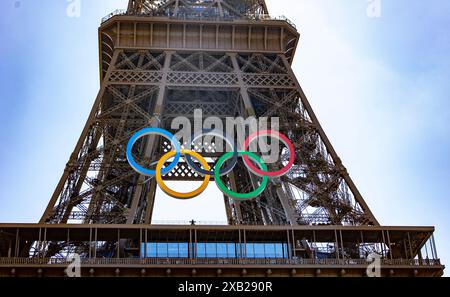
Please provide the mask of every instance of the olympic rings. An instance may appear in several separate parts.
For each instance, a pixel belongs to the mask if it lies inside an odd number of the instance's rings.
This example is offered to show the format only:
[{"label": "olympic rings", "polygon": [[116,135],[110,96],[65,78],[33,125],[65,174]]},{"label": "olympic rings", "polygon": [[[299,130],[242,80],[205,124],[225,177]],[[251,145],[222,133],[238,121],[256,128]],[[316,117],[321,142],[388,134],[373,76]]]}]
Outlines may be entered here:
[{"label": "olympic rings", "polygon": [[[295,160],[295,148],[291,141],[284,135],[276,131],[268,130],[256,132],[249,137],[244,144],[243,152],[238,152],[237,147],[226,135],[216,130],[204,130],[199,134],[194,136],[193,140],[188,144],[191,148],[193,143],[204,136],[209,135],[224,139],[228,146],[232,148],[233,152],[225,153],[216,163],[214,170],[211,170],[210,166],[204,157],[194,151],[181,149],[181,144],[172,133],[160,128],[147,128],[139,131],[129,140],[127,147],[126,156],[129,163],[134,170],[140,174],[146,176],[155,176],[157,182],[160,187],[165,193],[174,198],[186,200],[196,197],[203,193],[208,186],[211,178],[213,176],[218,187],[224,194],[233,199],[240,200],[248,200],[256,198],[263,193],[268,184],[269,178],[277,178],[285,174],[293,167]],[[172,144],[173,150],[167,153],[158,161],[156,170],[147,169],[139,165],[134,159],[132,153],[133,146],[141,138],[149,135],[158,135],[169,139]],[[273,172],[268,172],[268,167],[260,157],[254,153],[246,151],[254,140],[263,136],[269,136],[278,139],[289,149],[290,153],[289,162],[283,169]],[[181,193],[170,189],[163,181],[163,176],[172,171],[178,164],[182,155],[184,156],[189,166],[196,172],[204,176],[204,180],[201,186],[197,189],[188,193]],[[221,180],[221,176],[226,175],[233,171],[238,161],[238,157],[243,157],[245,166],[253,173],[263,178],[261,183],[258,188],[249,193],[236,193],[229,189]],[[174,161],[171,164],[163,169],[165,162],[174,157]],[[198,160],[204,169],[201,168],[193,161],[192,157]],[[222,167],[229,159],[234,159],[223,170]],[[257,161],[258,169],[250,159]]]},{"label": "olympic rings", "polygon": [[166,138],[170,140],[174,148],[176,153],[174,154],[175,158],[173,162],[167,167],[163,169],[162,174],[166,174],[176,167],[180,159],[181,153],[181,146],[179,142],[174,135],[167,131],[163,129],[157,128],[146,128],[137,132],[128,142],[126,155],[129,163],[134,170],[145,176],[155,176],[157,171],[153,170],[147,169],[139,165],[134,159],[132,153],[132,149],[135,143],[141,138],[150,135],[158,135]]},{"label": "olympic rings", "polygon": [[[221,181],[220,174],[220,169],[224,162],[225,162],[232,157],[233,153],[226,153],[217,163],[215,173],[215,181],[220,190],[227,196],[237,200],[248,200],[253,199],[259,196],[266,189],[268,182],[269,178],[265,175],[261,184],[258,188],[253,191],[249,193],[237,193],[231,190]],[[249,152],[239,152],[238,155],[240,156],[249,157],[253,159],[258,162],[258,164],[263,170],[267,171],[268,169],[266,165],[265,165],[260,157],[253,153]]]},{"label": "olympic rings", "polygon": [[284,135],[276,131],[268,130],[260,131],[253,134],[245,141],[243,150],[245,151],[254,140],[262,136],[270,136],[279,140],[285,144],[289,149],[290,153],[289,162],[283,169],[276,171],[272,172],[268,172],[267,169],[258,169],[249,159],[247,155],[243,155],[244,162],[247,168],[253,173],[261,177],[265,177],[276,178],[280,177],[286,174],[293,167],[295,160],[295,148],[291,141]]},{"label": "olympic rings", "polygon": [[[204,137],[202,136],[210,135],[221,138],[224,140],[233,151],[232,162],[228,165],[224,169],[220,171],[220,177],[229,174],[235,167],[238,161],[238,152],[236,144],[232,141],[223,133],[219,131],[215,130],[203,130],[202,132],[193,137],[192,141],[188,142],[192,149],[192,143],[195,143],[198,139]],[[186,161],[191,168],[196,172],[203,176],[208,175],[213,176],[216,172],[213,170],[205,170],[198,167],[189,155],[186,155]]]},{"label": "olympic rings", "polygon": [[[202,184],[197,190],[187,193],[182,193],[171,190],[167,186],[162,179],[162,175],[161,171],[162,167],[166,161],[174,156],[177,152],[171,151],[163,156],[158,163],[156,170],[156,180],[161,189],[167,194],[175,198],[180,199],[190,199],[198,196],[205,191],[209,184],[210,176],[206,175]],[[185,150],[181,150],[181,155],[189,155],[195,158],[201,162],[202,166],[208,170],[210,169],[209,165],[205,159],[199,154],[193,151]]]}]

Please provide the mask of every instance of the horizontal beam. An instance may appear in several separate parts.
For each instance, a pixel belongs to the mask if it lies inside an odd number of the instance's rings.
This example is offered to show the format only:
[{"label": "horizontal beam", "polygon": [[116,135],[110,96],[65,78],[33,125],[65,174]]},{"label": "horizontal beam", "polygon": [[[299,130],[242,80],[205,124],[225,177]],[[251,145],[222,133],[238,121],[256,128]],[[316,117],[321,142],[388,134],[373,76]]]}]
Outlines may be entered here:
[{"label": "horizontal beam", "polygon": [[[313,265],[273,265],[269,264],[263,265],[225,265],[221,264],[199,265],[195,263],[178,265],[163,263],[155,265],[131,264],[123,264],[122,259],[116,259],[116,263],[104,264],[94,262],[81,265],[81,277],[115,277],[119,276],[124,277],[188,277],[192,276],[203,277],[241,277],[245,276],[252,277],[364,277],[367,275],[367,265],[323,265],[319,264]],[[62,277],[66,276],[65,270],[69,266],[65,264],[52,265],[52,264],[35,265],[27,264],[16,264],[4,265],[0,264],[0,277]],[[405,265],[382,265],[380,269],[380,276],[385,277],[439,277],[443,275],[443,266],[438,265],[430,266],[415,266],[405,262]],[[214,262],[213,258],[210,262]]]},{"label": "horizontal beam", "polygon": [[[169,267],[171,266],[180,268],[195,265],[201,267],[227,266],[230,267],[236,266],[242,268],[243,266],[256,268],[261,267],[267,267],[271,266],[281,268],[286,267],[291,267],[310,268],[319,266],[325,268],[347,267],[362,268],[366,268],[369,264],[366,259],[352,259],[348,260],[332,259],[250,259],[252,258],[241,259],[195,258],[197,259],[179,258],[115,258],[94,258],[90,259],[81,259],[81,264],[93,267],[110,265],[128,267],[141,267],[145,266],[152,267]],[[22,266],[31,266],[36,265],[40,267],[45,266],[50,266],[67,265],[71,263],[70,259],[62,258],[0,258],[0,267],[9,265]],[[381,267],[411,268],[411,266],[432,267],[441,267],[440,260],[411,260],[403,259],[393,260],[381,259]]]},{"label": "horizontal beam", "polygon": [[[236,73],[229,73],[225,72],[221,73],[215,72],[191,72],[169,71],[167,85],[170,87],[186,86],[197,87],[236,88],[240,87]],[[116,70],[111,73],[109,84],[118,85],[116,84],[151,85],[158,85],[162,78],[162,71],[124,70]],[[253,87],[261,89],[267,88],[274,89],[296,89],[295,83],[289,75],[285,74],[252,74],[243,74],[243,81],[245,86],[249,88]]]},{"label": "horizontal beam", "polygon": [[190,230],[188,229],[205,230],[230,231],[234,230],[265,231],[284,231],[288,230],[309,231],[332,231],[336,230],[347,231],[353,231],[357,232],[362,231],[372,231],[376,232],[387,231],[410,232],[434,232],[436,228],[429,226],[347,226],[246,226],[242,225],[236,226],[205,226],[191,225],[187,226],[181,225],[130,225],[110,224],[106,225],[98,224],[87,225],[69,224],[0,224],[0,234],[2,229],[37,229],[41,228],[52,229],[56,229],[89,230],[93,229],[116,230],[118,229],[125,230]]},{"label": "horizontal beam", "polygon": [[159,51],[171,50],[176,51],[194,51],[254,53],[254,52],[272,54],[286,54],[288,60],[292,62],[293,57],[300,35],[288,22],[279,20],[273,21],[223,21],[219,22],[213,21],[180,20],[167,18],[154,17],[116,16],[106,22],[99,28],[100,52],[100,65],[102,75],[110,65],[111,54],[115,49],[138,50],[149,49]]}]

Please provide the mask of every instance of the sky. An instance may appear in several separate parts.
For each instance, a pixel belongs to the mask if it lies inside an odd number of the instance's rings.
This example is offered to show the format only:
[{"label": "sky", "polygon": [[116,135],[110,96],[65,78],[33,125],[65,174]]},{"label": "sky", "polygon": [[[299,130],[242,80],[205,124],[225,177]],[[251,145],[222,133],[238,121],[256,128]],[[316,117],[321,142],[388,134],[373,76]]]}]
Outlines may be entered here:
[{"label": "sky", "polygon": [[[448,95],[450,91],[450,2],[446,0],[381,0],[380,11],[367,10],[371,4],[366,0],[267,0],[272,16],[284,15],[297,25],[301,38],[293,66],[300,82],[324,129],[375,216],[384,225],[436,226],[436,237],[438,252],[444,263],[450,263],[450,202],[450,101]],[[2,0],[0,4],[0,91],[0,222],[37,222],[44,210],[80,134],[99,88],[97,31],[101,18],[116,9],[126,7],[126,0],[81,0],[80,17],[69,17],[67,13],[69,2],[65,0]],[[202,197],[184,205],[159,194],[156,204],[156,220],[185,220],[224,221],[223,203],[211,186]]]}]

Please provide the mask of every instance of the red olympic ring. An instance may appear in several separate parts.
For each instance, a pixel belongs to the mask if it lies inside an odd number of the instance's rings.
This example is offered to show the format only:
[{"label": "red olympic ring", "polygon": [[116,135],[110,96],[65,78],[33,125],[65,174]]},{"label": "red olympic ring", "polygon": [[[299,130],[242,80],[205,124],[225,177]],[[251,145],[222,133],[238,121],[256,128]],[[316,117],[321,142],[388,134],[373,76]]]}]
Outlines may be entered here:
[{"label": "red olympic ring", "polygon": [[290,152],[289,162],[283,169],[273,172],[269,172],[262,170],[258,168],[251,162],[249,157],[245,155],[243,156],[244,162],[248,169],[258,176],[262,177],[266,177],[277,178],[282,176],[286,174],[293,166],[295,162],[295,148],[291,141],[284,135],[276,131],[270,130],[260,131],[256,132],[249,137],[245,140],[243,151],[246,151],[249,147],[251,142],[258,138],[262,136],[268,136],[279,139],[282,142],[289,148]]}]

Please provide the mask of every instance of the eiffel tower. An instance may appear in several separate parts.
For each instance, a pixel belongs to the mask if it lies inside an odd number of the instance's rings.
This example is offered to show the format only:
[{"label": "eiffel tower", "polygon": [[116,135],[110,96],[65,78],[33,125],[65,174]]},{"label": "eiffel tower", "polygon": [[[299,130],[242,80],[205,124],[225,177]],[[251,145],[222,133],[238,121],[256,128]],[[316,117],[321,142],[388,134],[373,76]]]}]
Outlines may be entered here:
[{"label": "eiffel tower", "polygon": [[[295,25],[286,18],[270,16],[264,0],[130,0],[126,11],[117,11],[104,18],[99,29],[100,68],[101,87],[91,112],[73,153],[39,223],[34,225],[0,224],[0,276],[63,276],[72,254],[77,253],[81,259],[81,272],[84,276],[366,276],[371,259],[379,262],[379,276],[442,276],[444,268],[437,254],[432,227],[382,227],[365,202],[317,119],[291,67],[300,37]],[[272,180],[258,199],[242,201],[223,196],[228,222],[226,226],[201,225],[196,222],[183,225],[152,225],[153,212],[157,190],[157,182],[134,171],[127,161],[126,150],[130,137],[145,127],[161,128],[171,131],[171,121],[181,115],[193,119],[196,109],[201,109],[204,115],[223,119],[230,117],[280,118],[280,132],[289,137],[297,152],[294,165],[285,176]],[[172,149],[170,144],[162,138],[148,137],[137,142],[132,153],[143,165],[153,162]],[[239,161],[233,171],[222,178],[229,187],[238,192],[249,192],[258,182]],[[185,163],[181,162],[163,178],[168,181],[202,181],[202,177]],[[214,150],[203,148],[202,155],[212,159],[220,157]],[[288,153],[283,151],[282,160],[289,159]]]}]

